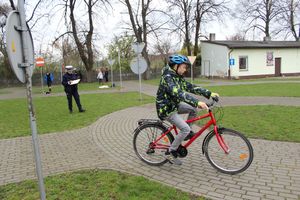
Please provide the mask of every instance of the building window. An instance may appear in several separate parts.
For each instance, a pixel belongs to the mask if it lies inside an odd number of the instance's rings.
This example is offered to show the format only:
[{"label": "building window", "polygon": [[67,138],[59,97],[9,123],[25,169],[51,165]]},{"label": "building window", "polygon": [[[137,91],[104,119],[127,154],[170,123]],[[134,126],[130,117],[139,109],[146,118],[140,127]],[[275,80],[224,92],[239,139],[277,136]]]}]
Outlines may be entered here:
[{"label": "building window", "polygon": [[239,58],[239,69],[242,70],[248,70],[248,57],[246,56],[242,56],[240,57]]}]

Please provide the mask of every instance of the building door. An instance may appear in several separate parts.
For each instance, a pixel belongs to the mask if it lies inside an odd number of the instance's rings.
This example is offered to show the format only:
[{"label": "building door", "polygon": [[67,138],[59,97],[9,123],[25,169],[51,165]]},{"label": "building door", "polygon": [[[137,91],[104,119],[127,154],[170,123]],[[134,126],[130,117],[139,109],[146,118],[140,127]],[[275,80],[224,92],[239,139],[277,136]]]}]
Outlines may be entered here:
[{"label": "building door", "polygon": [[203,74],[201,74],[207,77],[211,76],[210,75],[210,61],[208,60],[204,60],[204,65]]},{"label": "building door", "polygon": [[277,77],[281,76],[281,58],[275,58],[275,77]]}]

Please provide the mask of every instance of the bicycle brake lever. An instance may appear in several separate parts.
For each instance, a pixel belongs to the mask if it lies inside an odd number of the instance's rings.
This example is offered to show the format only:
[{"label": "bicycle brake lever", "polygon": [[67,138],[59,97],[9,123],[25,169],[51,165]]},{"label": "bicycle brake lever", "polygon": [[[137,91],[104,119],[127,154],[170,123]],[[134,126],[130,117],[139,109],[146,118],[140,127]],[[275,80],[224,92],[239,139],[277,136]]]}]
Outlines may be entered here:
[{"label": "bicycle brake lever", "polygon": [[212,96],[212,100],[216,102],[220,101],[219,100],[219,97],[217,96],[213,97]]}]

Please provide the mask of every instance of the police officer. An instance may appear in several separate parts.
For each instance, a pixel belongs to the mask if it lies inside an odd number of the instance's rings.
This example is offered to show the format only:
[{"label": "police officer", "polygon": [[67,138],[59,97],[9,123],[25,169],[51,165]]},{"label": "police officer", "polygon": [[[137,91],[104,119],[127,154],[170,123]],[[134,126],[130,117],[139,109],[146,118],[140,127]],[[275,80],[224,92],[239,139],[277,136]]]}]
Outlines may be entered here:
[{"label": "police officer", "polygon": [[82,107],[79,96],[78,91],[77,83],[74,84],[74,81],[78,81],[80,80],[77,74],[73,73],[74,68],[70,65],[69,65],[65,67],[66,71],[66,72],[63,76],[62,84],[64,87],[65,92],[67,96],[69,112],[71,113],[73,112],[72,105],[72,95],[74,98],[76,103],[79,110],[79,112],[85,112],[85,111]]}]

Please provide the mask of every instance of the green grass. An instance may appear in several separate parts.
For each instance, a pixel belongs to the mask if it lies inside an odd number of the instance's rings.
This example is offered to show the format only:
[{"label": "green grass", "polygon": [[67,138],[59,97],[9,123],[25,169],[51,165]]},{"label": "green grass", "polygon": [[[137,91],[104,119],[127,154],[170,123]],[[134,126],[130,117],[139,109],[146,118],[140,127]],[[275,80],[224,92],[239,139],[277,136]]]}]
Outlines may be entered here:
[{"label": "green grass", "polygon": [[[95,82],[91,83],[82,83],[78,84],[78,87],[79,91],[89,91],[98,90],[102,90],[104,89],[99,89],[99,84],[98,82]],[[45,85],[43,87],[43,91],[41,86],[34,86],[32,90],[34,94],[44,93],[42,92],[44,91],[48,91],[48,87],[49,86]],[[52,85],[52,93],[62,93],[64,92],[64,88],[63,85]],[[119,87],[111,88],[111,87],[104,90],[109,90],[118,88]],[[111,83],[109,82],[102,85],[106,85],[111,86]]]},{"label": "green grass", "polygon": [[[300,107],[284,106],[276,106],[271,105],[267,106],[239,106],[223,107],[224,114],[222,120],[218,124],[222,126],[236,130],[244,134],[250,138],[257,138],[275,141],[281,141],[300,142],[300,136],[299,132],[300,128]],[[220,116],[217,112],[216,117]]]},{"label": "green grass", "polygon": [[[81,171],[53,176],[45,178],[45,184],[47,199],[60,199],[73,200],[77,199],[94,200],[110,200],[114,199],[121,200],[157,200],[155,199],[164,200],[203,200],[203,198],[181,191],[154,181],[147,180],[146,178],[139,176],[133,176],[128,174],[111,171],[88,170],[90,171]],[[4,186],[0,186],[0,199],[5,200],[16,200],[20,199],[27,200],[35,200],[39,199],[39,196],[37,182],[32,180],[28,180],[15,184],[9,184]]]},{"label": "green grass", "polygon": [[220,94],[220,96],[275,96],[280,97],[278,96],[285,97],[300,97],[300,84],[298,83],[266,83],[262,84],[258,84],[238,85],[234,85],[214,86],[210,86],[204,87],[212,91],[216,92]]},{"label": "green grass", "polygon": [[[158,86],[160,81],[160,78],[155,78],[157,79],[143,80],[142,79],[142,83],[147,84]],[[193,84],[207,84],[213,82],[207,79],[197,78],[193,80]],[[189,78],[184,78],[188,81],[191,82],[191,79]]]},{"label": "green grass", "polygon": [[[80,96],[81,102],[83,106],[87,111],[84,113],[80,113],[77,111],[77,107],[73,99],[74,114],[69,114],[68,109],[66,96],[60,96],[54,97],[54,96],[34,98],[33,102],[36,109],[36,113],[38,132],[40,134],[52,132],[58,132],[66,130],[77,129],[88,125],[96,121],[100,117],[115,111],[123,109],[128,107],[140,105],[147,103],[154,102],[154,98],[149,96],[143,95],[143,101],[139,101],[139,93],[133,92],[129,93],[121,93],[99,94],[86,94]],[[12,100],[0,100],[0,106],[1,110],[0,115],[0,139],[31,135],[31,131],[29,125],[29,119],[26,99],[14,99]]]}]

